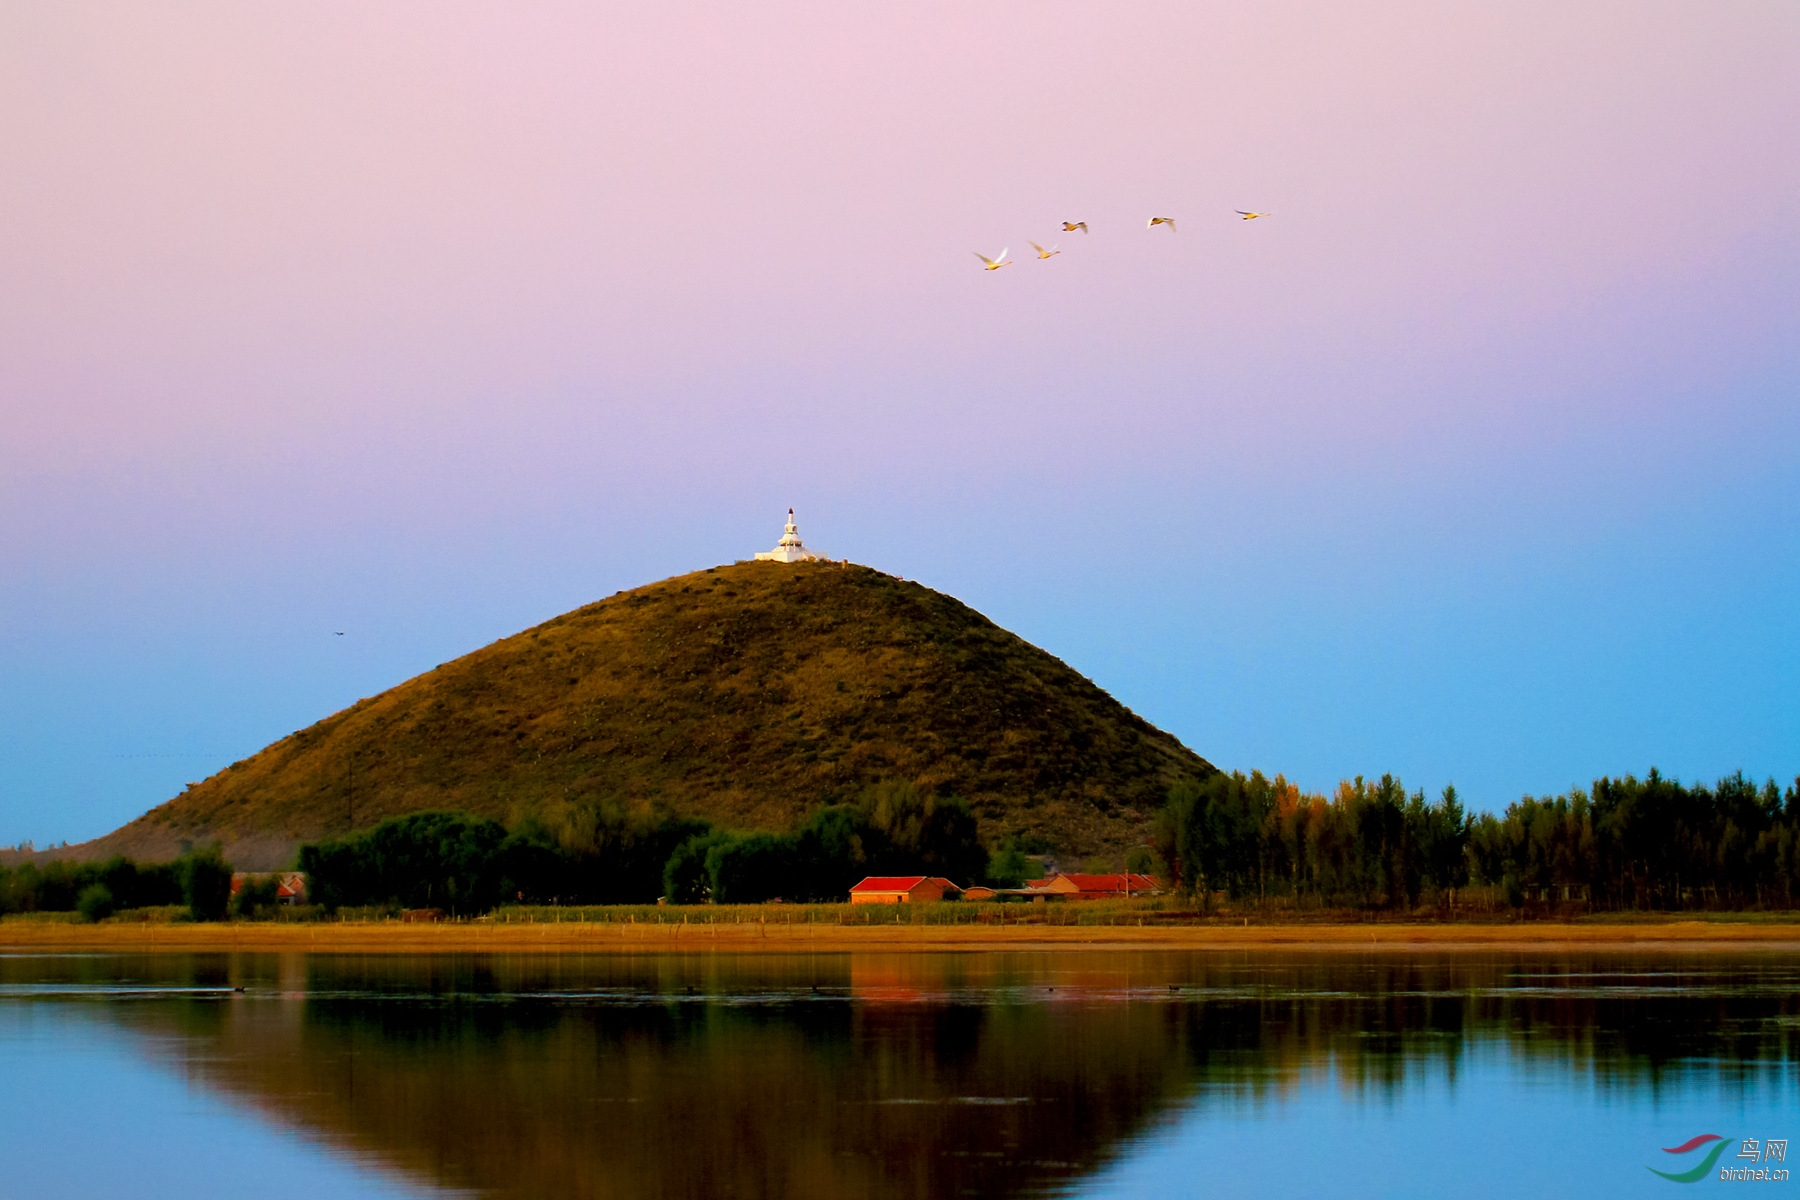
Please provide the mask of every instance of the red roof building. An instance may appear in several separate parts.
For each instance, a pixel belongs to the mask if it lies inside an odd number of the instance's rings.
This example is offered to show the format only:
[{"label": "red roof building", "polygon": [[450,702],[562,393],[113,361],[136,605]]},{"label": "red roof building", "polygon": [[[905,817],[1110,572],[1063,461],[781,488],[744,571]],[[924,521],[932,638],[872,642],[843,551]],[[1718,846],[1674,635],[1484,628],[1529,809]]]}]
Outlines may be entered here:
[{"label": "red roof building", "polygon": [[231,879],[230,894],[235,898],[247,883],[259,883],[272,880],[276,883],[276,901],[286,905],[306,904],[308,899],[308,882],[305,873],[289,871],[285,872],[234,872]]},{"label": "red roof building", "polygon": [[939,877],[903,876],[899,877],[868,877],[853,886],[850,893],[850,903],[855,904],[891,904],[936,902],[962,891],[949,880]]},{"label": "red roof building", "polygon": [[1092,875],[1059,873],[1043,879],[1028,881],[1027,888],[1053,898],[1080,900],[1126,898],[1133,896],[1153,894],[1159,890],[1153,877],[1136,873]]}]

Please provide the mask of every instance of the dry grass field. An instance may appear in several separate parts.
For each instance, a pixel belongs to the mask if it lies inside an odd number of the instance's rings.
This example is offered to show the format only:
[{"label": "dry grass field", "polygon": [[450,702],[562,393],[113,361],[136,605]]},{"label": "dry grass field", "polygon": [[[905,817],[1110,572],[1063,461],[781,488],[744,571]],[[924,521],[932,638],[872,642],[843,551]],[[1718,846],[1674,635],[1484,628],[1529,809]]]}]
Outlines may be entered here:
[{"label": "dry grass field", "polygon": [[670,923],[569,921],[405,923],[399,921],[187,924],[83,924],[11,921],[0,924],[0,951],[66,951],[175,952],[235,951],[406,954],[491,952],[518,953],[959,951],[1154,949],[1226,951],[1262,948],[1382,951],[1584,947],[1800,950],[1800,922],[1687,921],[1474,923],[1251,924],[971,924],[877,923],[866,925],[784,921],[770,920]]}]

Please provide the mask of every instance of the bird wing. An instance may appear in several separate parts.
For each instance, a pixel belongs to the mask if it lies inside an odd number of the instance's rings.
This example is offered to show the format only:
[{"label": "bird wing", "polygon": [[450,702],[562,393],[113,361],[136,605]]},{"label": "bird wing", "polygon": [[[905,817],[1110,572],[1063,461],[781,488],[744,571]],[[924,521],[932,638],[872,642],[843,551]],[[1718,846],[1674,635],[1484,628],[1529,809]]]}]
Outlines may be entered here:
[{"label": "bird wing", "polygon": [[1043,248],[1038,244],[1033,241],[1028,240],[1028,244],[1041,254],[1043,253]]},{"label": "bird wing", "polygon": [[985,263],[991,264],[994,261],[977,252],[972,252],[976,257]]},{"label": "bird wing", "polygon": [[1008,253],[1008,248],[1003,248],[995,261],[998,262],[1002,262],[1005,260]]}]

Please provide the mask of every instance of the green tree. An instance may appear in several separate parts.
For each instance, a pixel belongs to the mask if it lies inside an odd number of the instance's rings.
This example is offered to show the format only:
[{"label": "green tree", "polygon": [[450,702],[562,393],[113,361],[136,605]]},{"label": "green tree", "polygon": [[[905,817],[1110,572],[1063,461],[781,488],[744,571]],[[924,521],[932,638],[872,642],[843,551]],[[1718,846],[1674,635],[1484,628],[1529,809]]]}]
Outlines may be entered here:
[{"label": "green tree", "polygon": [[101,921],[112,914],[115,908],[113,893],[102,883],[96,882],[85,887],[78,897],[76,908],[85,921],[92,923]]},{"label": "green tree", "polygon": [[989,858],[979,840],[977,823],[966,803],[959,798],[935,795],[908,781],[886,781],[868,787],[858,801],[868,831],[881,845],[871,857],[873,869],[879,873],[921,873],[945,877],[965,885],[980,876]]},{"label": "green tree", "polygon": [[811,815],[798,832],[796,851],[798,880],[793,895],[797,898],[819,901],[834,901],[844,899],[853,885],[866,876],[877,872],[876,863],[882,856],[886,843],[878,832],[870,828],[865,811],[857,805],[837,804],[819,809]]},{"label": "green tree", "polygon": [[486,911],[500,899],[502,847],[509,835],[499,823],[464,813],[426,812],[387,820],[365,832],[341,839],[301,847],[299,868],[307,873],[320,902],[330,907],[392,903],[411,908],[436,907],[463,913]]},{"label": "green tree", "polygon": [[1232,895],[1259,894],[1265,890],[1272,838],[1276,793],[1274,784],[1259,772],[1247,776],[1238,772],[1176,783],[1156,821],[1155,836],[1157,853],[1168,866],[1172,884],[1181,890],[1202,892],[1225,891]]},{"label": "green tree", "polygon": [[252,918],[269,915],[278,905],[278,882],[273,876],[244,881],[236,895],[232,896],[229,907],[230,914],[235,917]]},{"label": "green tree", "polygon": [[985,874],[985,881],[991,886],[998,888],[1020,888],[1031,876],[1031,870],[1035,865],[1041,873],[1041,866],[1026,856],[1016,842],[1009,842],[991,856]]},{"label": "green tree", "polygon": [[705,860],[705,870],[711,897],[715,903],[759,903],[778,897],[790,898],[798,891],[796,840],[790,836],[763,833],[721,840],[709,847]]},{"label": "green tree", "polygon": [[663,895],[670,903],[683,904],[703,903],[712,899],[712,882],[707,869],[708,856],[713,847],[733,841],[732,835],[719,829],[692,836],[679,845],[666,862],[663,880]]},{"label": "green tree", "polygon": [[[647,903],[663,893],[664,868],[677,847],[691,838],[709,833],[710,825],[701,819],[681,818],[656,807],[631,808],[613,798],[562,806],[550,810],[545,824],[567,866],[555,892],[591,903]],[[530,870],[543,877],[557,868],[548,858],[539,854]],[[526,824],[516,825],[512,836],[516,839],[531,832]]]},{"label": "green tree", "polygon": [[191,919],[198,921],[215,921],[225,918],[230,897],[231,867],[224,860],[218,846],[214,844],[185,853],[176,863],[176,874],[181,886],[183,902],[187,905]]}]

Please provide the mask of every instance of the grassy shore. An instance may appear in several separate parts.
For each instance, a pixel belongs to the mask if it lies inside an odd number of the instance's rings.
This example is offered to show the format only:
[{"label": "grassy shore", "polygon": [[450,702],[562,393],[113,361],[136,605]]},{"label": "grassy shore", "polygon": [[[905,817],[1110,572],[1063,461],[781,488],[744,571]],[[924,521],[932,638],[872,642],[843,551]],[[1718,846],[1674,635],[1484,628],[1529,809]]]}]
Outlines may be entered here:
[{"label": "grassy shore", "polygon": [[632,912],[616,920],[492,920],[416,923],[393,920],[284,922],[70,924],[38,921],[0,922],[0,951],[69,951],[172,952],[229,951],[364,953],[717,952],[967,951],[1121,949],[1225,950],[1261,948],[1388,951],[1499,948],[1563,948],[1800,949],[1800,922],[1727,919],[1485,923],[1142,923],[944,923],[901,920],[858,924],[787,920],[778,912],[733,920],[645,921]]}]

